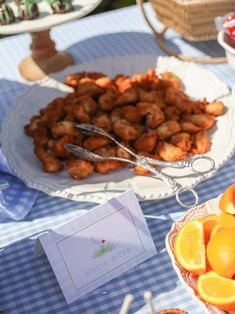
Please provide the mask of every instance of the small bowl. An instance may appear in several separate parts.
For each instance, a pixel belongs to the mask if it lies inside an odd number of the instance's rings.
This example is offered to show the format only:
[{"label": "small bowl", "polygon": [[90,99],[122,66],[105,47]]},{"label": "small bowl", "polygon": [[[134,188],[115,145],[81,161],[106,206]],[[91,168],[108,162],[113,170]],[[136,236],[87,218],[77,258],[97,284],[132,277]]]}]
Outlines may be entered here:
[{"label": "small bowl", "polygon": [[217,40],[218,42],[225,50],[226,55],[228,63],[229,63],[234,70],[235,70],[235,48],[231,47],[228,43],[225,42],[224,37],[224,31],[220,31],[217,36]]},{"label": "small bowl", "polygon": [[179,220],[174,223],[166,237],[166,248],[171,259],[172,265],[180,280],[183,284],[189,291],[192,295],[199,303],[204,310],[205,313],[214,314],[225,314],[225,312],[205,302],[200,299],[197,293],[197,276],[196,276],[182,268],[178,263],[175,257],[174,252],[174,243],[177,235],[179,231],[184,225],[190,221],[212,214],[216,214],[219,215],[220,211],[218,207],[218,203],[220,198],[220,196],[215,199],[212,199],[202,204],[187,211],[185,215]]}]

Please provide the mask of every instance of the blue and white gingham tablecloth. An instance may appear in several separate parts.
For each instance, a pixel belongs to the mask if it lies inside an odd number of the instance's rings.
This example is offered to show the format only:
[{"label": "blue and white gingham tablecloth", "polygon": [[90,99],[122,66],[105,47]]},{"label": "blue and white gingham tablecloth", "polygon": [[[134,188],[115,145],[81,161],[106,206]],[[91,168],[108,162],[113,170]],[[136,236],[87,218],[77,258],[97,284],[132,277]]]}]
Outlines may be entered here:
[{"label": "blue and white gingham tablecloth", "polygon": [[[38,259],[33,258],[34,241],[37,235],[47,229],[55,227],[67,221],[94,206],[94,204],[77,202],[59,198],[50,197],[40,192],[38,197],[30,213],[25,219],[19,222],[8,221],[0,224],[0,308],[6,313],[30,313],[51,314],[58,313],[97,314],[106,313],[113,314],[118,313],[124,297],[128,293],[133,293],[135,300],[131,308],[131,313],[148,313],[143,300],[142,293],[146,290],[152,291],[157,309],[177,307],[187,310],[192,314],[202,314],[203,310],[179,281],[173,269],[168,255],[165,248],[165,237],[175,219],[183,214],[183,210],[177,204],[174,197],[165,200],[142,202],[141,207],[146,215],[155,215],[157,219],[146,219],[159,254],[154,257],[85,296],[73,304],[67,305],[54,275],[46,258]],[[70,51],[75,57],[77,63],[107,56],[148,53],[155,55],[163,55],[137,7],[128,8],[88,17],[68,24],[56,27],[52,31],[52,36],[56,41],[58,49]],[[27,88],[28,83],[20,76],[17,65],[29,53],[30,35],[24,34],[0,40],[0,122],[4,117],[6,112],[14,102],[15,97],[23,93]],[[227,186],[235,181],[235,158],[231,158],[218,172],[214,177],[199,184],[196,189],[202,202],[214,197],[221,193]],[[214,56],[223,55],[223,51],[215,41],[210,42],[192,43],[185,41],[171,30],[166,34],[171,41],[171,46],[175,47],[183,53],[196,56]],[[227,64],[207,66],[231,86],[235,83],[235,74]],[[147,5],[149,13],[155,21],[155,16]]]}]

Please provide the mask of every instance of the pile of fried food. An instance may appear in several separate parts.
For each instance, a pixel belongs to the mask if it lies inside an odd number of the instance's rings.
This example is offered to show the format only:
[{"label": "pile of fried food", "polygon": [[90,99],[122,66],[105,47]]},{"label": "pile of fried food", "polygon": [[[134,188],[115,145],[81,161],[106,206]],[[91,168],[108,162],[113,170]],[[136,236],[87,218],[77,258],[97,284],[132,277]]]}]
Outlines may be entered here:
[{"label": "pile of fried food", "polygon": [[[92,72],[86,72],[73,74],[66,77],[65,83],[74,88],[74,92],[68,94],[62,98],[56,98],[45,107],[39,111],[38,115],[32,117],[30,122],[25,127],[25,133],[33,139],[35,154],[41,162],[45,172],[53,173],[66,168],[70,176],[75,179],[82,179],[87,177],[95,171],[101,174],[105,174],[112,170],[125,167],[126,164],[116,161],[100,161],[95,163],[79,159],[65,149],[64,144],[71,143],[85,148],[101,156],[113,156],[131,159],[131,155],[121,148],[115,145],[107,138],[100,136],[86,136],[74,127],[77,123],[87,123],[95,125],[107,131],[128,148],[141,155],[172,162],[185,159],[190,155],[207,153],[210,149],[210,141],[207,131],[215,125],[216,117],[224,113],[224,104],[220,101],[209,102],[205,99],[198,101],[193,100],[181,90],[181,83],[178,77],[169,71],[157,76],[155,70],[151,69],[144,73],[131,76],[123,75],[118,75],[113,79],[102,73]],[[134,171],[140,175],[148,174],[145,169],[135,166]]]}]

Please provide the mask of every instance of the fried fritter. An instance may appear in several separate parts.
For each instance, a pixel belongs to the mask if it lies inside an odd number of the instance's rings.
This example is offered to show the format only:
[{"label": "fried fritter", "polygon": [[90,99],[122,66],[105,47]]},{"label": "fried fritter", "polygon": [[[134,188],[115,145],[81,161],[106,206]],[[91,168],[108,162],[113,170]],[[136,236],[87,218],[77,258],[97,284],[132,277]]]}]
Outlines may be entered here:
[{"label": "fried fritter", "polygon": [[149,128],[153,128],[154,129],[158,126],[162,124],[165,120],[165,115],[161,108],[155,103],[140,102],[135,106],[137,106],[139,113],[142,116],[146,116],[146,124]]},{"label": "fried fritter", "polygon": [[35,146],[34,151],[39,160],[42,162],[43,170],[48,173],[52,173],[60,171],[63,169],[63,164],[60,160],[56,158],[51,154],[46,151],[42,146]]},{"label": "fried fritter", "polygon": [[170,162],[174,162],[178,160],[185,160],[187,156],[187,153],[179,148],[171,144],[164,141],[162,141],[157,145],[156,152],[160,157],[162,160]]},{"label": "fried fritter", "polygon": [[[127,165],[127,163],[109,160],[93,163],[78,159],[64,147],[66,143],[71,143],[85,148],[101,156],[106,157],[114,156],[129,159],[134,159],[132,155],[119,146],[115,146],[108,138],[100,136],[93,136],[83,133],[76,128],[77,123],[90,123],[108,132],[125,146],[135,153],[145,155],[153,158],[172,162],[185,159],[191,154],[203,154],[209,151],[211,145],[209,136],[206,130],[212,128],[216,122],[216,117],[223,114],[225,110],[224,105],[221,101],[209,102],[205,99],[196,101],[183,91],[180,80],[174,73],[166,72],[158,76],[154,68],[144,73],[139,73],[129,76],[122,74],[118,75],[113,79],[103,73],[95,72],[82,72],[68,75],[65,80],[66,84],[73,87],[74,91],[64,96],[50,101],[46,107],[39,110],[38,114],[33,116],[30,121],[24,128],[25,133],[32,138],[37,158],[41,161],[43,170],[48,173],[62,170],[65,166],[67,171],[73,179],[85,179],[95,171],[104,174]],[[133,170],[140,175],[145,175],[150,172],[137,165]]]},{"label": "fried fritter", "polygon": [[157,134],[159,139],[163,140],[168,138],[177,133],[181,131],[181,128],[179,123],[175,121],[171,120],[173,121],[169,120],[171,121],[167,121],[160,125],[157,129]]},{"label": "fried fritter", "polygon": [[208,129],[212,127],[215,123],[216,121],[214,116],[207,114],[203,113],[205,114],[196,114],[184,115],[183,118],[186,121],[191,122],[197,126],[198,126],[202,129]]},{"label": "fried fritter", "polygon": [[172,136],[171,141],[171,143],[175,146],[179,148],[183,151],[189,152],[191,148],[192,144],[192,141],[189,133],[183,132],[176,134]]},{"label": "fried fritter", "polygon": [[157,141],[157,135],[156,131],[150,131],[143,133],[134,143],[134,148],[140,151],[144,151],[148,153],[151,153],[154,149],[156,145]]},{"label": "fried fritter", "polygon": [[207,132],[206,131],[202,131],[197,133],[193,136],[193,145],[191,151],[191,153],[196,154],[203,154],[208,152],[210,148],[210,140]]},{"label": "fried fritter", "polygon": [[86,178],[93,173],[94,169],[94,166],[90,161],[78,159],[70,159],[65,162],[65,165],[69,175],[74,179],[77,180],[84,179]]},{"label": "fried fritter", "polygon": [[224,105],[222,101],[213,101],[215,102],[208,103],[205,107],[205,112],[208,114],[215,116],[219,116],[224,114]]}]

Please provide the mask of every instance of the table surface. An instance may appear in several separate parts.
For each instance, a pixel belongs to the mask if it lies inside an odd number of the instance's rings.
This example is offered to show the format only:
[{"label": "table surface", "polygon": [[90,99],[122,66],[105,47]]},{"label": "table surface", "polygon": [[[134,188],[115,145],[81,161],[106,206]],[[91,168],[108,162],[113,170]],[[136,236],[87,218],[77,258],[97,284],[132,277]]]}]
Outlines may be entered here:
[{"label": "table surface", "polygon": [[[128,293],[132,293],[136,297],[129,313],[149,313],[144,303],[142,294],[146,290],[152,291],[157,309],[177,307],[187,310],[190,314],[202,314],[203,310],[192,296],[180,283],[173,269],[168,255],[165,248],[165,237],[175,219],[179,218],[185,212],[176,202],[174,197],[163,200],[142,202],[141,207],[146,215],[154,215],[155,219],[146,218],[158,252],[157,255],[117,278],[95,290],[74,303],[67,305],[54,275],[46,258],[34,259],[33,253],[35,238],[46,229],[53,228],[69,220],[86,210],[92,208],[95,204],[76,202],[60,198],[54,198],[40,193],[31,211],[25,219],[19,222],[8,221],[0,224],[0,307],[6,313],[118,313],[124,297]],[[73,54],[77,63],[108,56],[138,54],[164,55],[156,43],[138,8],[135,6],[89,17],[57,27],[52,30],[52,36],[56,41],[58,49],[65,50]],[[15,36],[0,40],[0,123],[3,119],[6,112],[14,103],[15,97],[21,94],[28,88],[28,84],[20,75],[18,71],[18,63],[29,54],[30,36],[26,34]],[[220,194],[227,186],[235,181],[235,156],[217,172],[214,177],[199,184],[196,189],[200,197],[201,203]],[[168,31],[167,36],[171,46],[186,54],[197,56],[221,56],[225,53],[216,41],[192,43],[182,39],[179,35],[172,31]],[[205,65],[231,86],[235,83],[235,76],[233,71],[226,63],[217,65]],[[154,21],[155,17],[149,5],[145,6]]]}]

